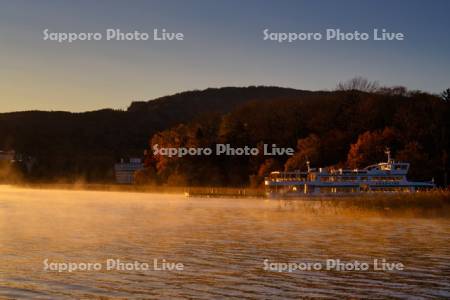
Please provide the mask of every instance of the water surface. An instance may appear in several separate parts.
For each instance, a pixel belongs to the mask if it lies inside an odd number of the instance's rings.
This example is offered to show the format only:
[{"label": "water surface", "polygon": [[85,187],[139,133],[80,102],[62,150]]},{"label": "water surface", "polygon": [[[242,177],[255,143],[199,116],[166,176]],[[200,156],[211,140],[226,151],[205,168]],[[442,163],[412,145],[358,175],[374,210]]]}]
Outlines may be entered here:
[{"label": "water surface", "polygon": [[[300,202],[248,199],[186,198],[180,195],[108,192],[45,190],[22,189],[0,186],[0,298],[68,299],[73,298],[131,299],[192,298],[198,299],[225,298],[253,299],[315,297],[407,298],[413,296],[420,298],[450,298],[450,220],[443,218],[391,217],[361,212],[333,212],[333,210],[307,209]],[[264,259],[278,263],[324,262],[328,259],[367,262],[384,258],[390,262],[401,262],[405,267],[403,271],[324,271],[275,272],[264,270]],[[108,259],[127,261],[151,262],[155,259],[183,263],[184,271],[90,271],[62,272],[44,270],[44,259],[54,262],[104,262]]]}]

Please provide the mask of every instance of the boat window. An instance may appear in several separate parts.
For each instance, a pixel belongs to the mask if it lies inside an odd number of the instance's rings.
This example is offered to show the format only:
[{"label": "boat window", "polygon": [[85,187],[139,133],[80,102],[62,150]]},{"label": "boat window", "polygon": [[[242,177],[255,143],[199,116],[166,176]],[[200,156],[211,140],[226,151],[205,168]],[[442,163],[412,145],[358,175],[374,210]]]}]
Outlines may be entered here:
[{"label": "boat window", "polygon": [[311,181],[315,181],[316,179],[316,174],[312,173],[308,174],[308,179]]}]

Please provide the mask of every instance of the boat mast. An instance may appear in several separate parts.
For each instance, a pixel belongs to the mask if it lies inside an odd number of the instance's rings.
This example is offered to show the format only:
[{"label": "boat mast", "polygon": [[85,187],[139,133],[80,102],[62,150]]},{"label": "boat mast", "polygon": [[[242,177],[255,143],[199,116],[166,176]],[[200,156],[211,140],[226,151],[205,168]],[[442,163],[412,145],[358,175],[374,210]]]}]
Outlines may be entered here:
[{"label": "boat mast", "polygon": [[308,160],[306,162],[308,174],[311,170],[310,165],[310,161]]},{"label": "boat mast", "polygon": [[385,150],[385,154],[387,154],[388,162],[388,163],[392,163],[391,155],[390,154],[390,150],[388,146]]}]

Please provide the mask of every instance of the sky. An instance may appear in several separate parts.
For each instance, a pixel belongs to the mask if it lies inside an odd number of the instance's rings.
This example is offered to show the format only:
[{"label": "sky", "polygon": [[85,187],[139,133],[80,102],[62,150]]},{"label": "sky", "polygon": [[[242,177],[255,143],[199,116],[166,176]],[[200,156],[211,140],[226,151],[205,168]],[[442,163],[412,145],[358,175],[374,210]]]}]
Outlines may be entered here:
[{"label": "sky", "polygon": [[[99,0],[0,0],[0,112],[31,110],[61,110],[77,112],[107,108],[126,109],[132,101],[142,101],[188,90],[228,86],[271,85],[311,90],[333,90],[338,83],[360,75],[388,86],[400,85],[435,93],[439,93],[450,86],[450,17],[450,1],[367,1],[317,1],[195,0],[121,1]],[[370,32],[375,28],[406,34],[404,41],[300,41],[289,43],[263,40],[263,30],[268,28],[270,32],[323,32],[328,28],[339,28],[345,32]],[[123,32],[138,31],[152,33],[154,28],[184,33],[184,41],[78,41],[67,43],[45,40],[43,32],[46,28],[51,32],[99,32],[104,34],[107,28],[119,29]]]}]

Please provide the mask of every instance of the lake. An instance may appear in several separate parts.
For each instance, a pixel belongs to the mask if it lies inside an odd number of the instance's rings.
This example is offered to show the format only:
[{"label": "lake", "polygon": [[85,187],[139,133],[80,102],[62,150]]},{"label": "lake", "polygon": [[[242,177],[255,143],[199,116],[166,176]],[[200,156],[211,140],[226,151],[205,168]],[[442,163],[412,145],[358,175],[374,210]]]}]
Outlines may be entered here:
[{"label": "lake", "polygon": [[[26,189],[0,186],[0,298],[69,299],[73,298],[114,299],[209,299],[213,298],[262,299],[313,297],[346,298],[350,297],[369,298],[450,298],[450,219],[434,217],[388,216],[365,211],[321,209],[320,204],[312,202],[253,199],[201,198],[170,194]],[[374,259],[388,267],[397,266],[394,270],[374,269]],[[352,270],[358,263],[369,267],[364,270]],[[341,271],[331,264],[341,265]]]}]

